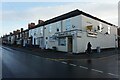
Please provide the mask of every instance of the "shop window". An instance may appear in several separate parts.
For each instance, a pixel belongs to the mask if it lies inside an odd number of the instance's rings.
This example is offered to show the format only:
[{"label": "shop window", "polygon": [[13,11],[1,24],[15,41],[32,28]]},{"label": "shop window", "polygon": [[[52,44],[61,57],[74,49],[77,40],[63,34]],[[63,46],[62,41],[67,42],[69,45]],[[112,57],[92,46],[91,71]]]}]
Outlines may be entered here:
[{"label": "shop window", "polygon": [[49,37],[49,41],[55,41],[56,40],[56,36],[53,35]]},{"label": "shop window", "polygon": [[66,46],[66,38],[59,38],[58,41],[58,45],[61,46]]}]

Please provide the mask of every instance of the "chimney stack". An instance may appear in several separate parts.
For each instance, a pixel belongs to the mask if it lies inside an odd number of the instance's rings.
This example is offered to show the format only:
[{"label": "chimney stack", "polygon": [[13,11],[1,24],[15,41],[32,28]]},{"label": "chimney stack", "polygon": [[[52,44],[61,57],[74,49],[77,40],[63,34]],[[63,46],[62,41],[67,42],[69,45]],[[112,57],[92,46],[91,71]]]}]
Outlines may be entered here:
[{"label": "chimney stack", "polygon": [[28,24],[28,29],[32,28],[31,27],[31,24]]},{"label": "chimney stack", "polygon": [[41,24],[45,22],[42,20],[38,20],[38,24]]},{"label": "chimney stack", "polygon": [[21,28],[21,32],[23,32],[23,28]]},{"label": "chimney stack", "polygon": [[19,33],[21,31],[17,29],[17,31],[15,32]]},{"label": "chimney stack", "polygon": [[10,32],[10,35],[12,35],[12,32]]},{"label": "chimney stack", "polygon": [[29,24],[28,25],[28,29],[35,27],[35,23],[31,23]]},{"label": "chimney stack", "polygon": [[31,23],[31,28],[35,27],[35,23]]},{"label": "chimney stack", "polygon": [[15,31],[13,31],[13,34],[15,34]]}]

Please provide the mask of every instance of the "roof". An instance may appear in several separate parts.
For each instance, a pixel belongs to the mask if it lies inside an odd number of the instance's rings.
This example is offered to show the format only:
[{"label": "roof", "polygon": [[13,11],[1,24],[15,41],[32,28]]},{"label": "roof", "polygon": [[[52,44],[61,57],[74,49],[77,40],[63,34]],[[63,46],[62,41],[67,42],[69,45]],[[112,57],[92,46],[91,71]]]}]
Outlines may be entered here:
[{"label": "roof", "polygon": [[[108,25],[118,27],[108,22],[98,18],[89,14],[84,12],[77,9],[75,10],[62,15],[56,17],[48,20],[41,24],[36,25],[35,27],[29,29],[31,29],[32,29],[42,26],[52,23],[62,20],[70,18],[75,16],[82,15],[86,16],[101,22],[108,24]],[[30,30],[28,29],[26,29],[27,30],[22,31],[25,32]],[[13,35],[15,34],[10,34]],[[7,36],[9,36],[8,34]],[[21,33],[21,32],[20,31],[20,33]]]},{"label": "roof", "polygon": [[32,28],[31,29],[35,28],[46,25],[52,23],[62,20],[76,16],[81,14],[82,13],[78,10],[75,10],[70,12],[59,16],[48,20],[43,23],[44,24],[39,24]]},{"label": "roof", "polygon": [[36,25],[35,27],[31,28],[32,29],[42,26],[52,23],[62,20],[70,18],[75,16],[83,14],[81,15],[83,15],[91,18],[96,20],[107,24],[111,26],[115,26],[115,25],[103,20],[89,14],[84,12],[77,9],[73,11],[67,13],[54,18],[48,20],[41,24]]}]

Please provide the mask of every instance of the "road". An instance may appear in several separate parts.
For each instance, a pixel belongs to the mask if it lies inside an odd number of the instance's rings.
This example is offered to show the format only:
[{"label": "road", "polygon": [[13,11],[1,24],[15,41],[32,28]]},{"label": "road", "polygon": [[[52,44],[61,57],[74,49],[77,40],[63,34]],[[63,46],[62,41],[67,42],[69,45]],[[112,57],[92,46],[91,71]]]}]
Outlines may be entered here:
[{"label": "road", "polygon": [[95,59],[91,59],[92,62],[89,62],[88,59],[69,59],[66,60],[66,59],[61,60],[45,58],[38,56],[30,54],[27,54],[29,53],[25,51],[16,50],[6,47],[1,47],[2,51],[2,72],[3,78],[117,78],[119,77],[118,73],[119,74],[120,69],[118,68],[120,63],[118,60],[118,55],[112,55],[112,56]]}]

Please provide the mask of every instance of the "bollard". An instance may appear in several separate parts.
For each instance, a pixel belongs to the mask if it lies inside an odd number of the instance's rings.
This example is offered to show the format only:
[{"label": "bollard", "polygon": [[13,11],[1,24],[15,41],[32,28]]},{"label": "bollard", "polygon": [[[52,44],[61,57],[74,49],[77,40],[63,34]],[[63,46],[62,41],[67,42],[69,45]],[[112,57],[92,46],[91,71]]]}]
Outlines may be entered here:
[{"label": "bollard", "polygon": [[100,53],[101,52],[100,47],[97,47],[97,53]]}]

